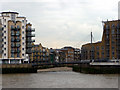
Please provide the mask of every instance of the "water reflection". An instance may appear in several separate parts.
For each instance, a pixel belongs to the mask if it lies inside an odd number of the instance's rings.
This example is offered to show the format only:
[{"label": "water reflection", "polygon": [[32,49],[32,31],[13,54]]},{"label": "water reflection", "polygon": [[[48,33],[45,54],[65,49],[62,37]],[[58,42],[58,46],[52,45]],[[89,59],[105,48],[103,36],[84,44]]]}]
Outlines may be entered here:
[{"label": "water reflection", "polygon": [[26,74],[5,74],[3,75],[3,79],[2,84],[3,88],[118,88],[118,76],[117,74],[113,75],[115,74],[95,74],[97,75],[90,74],[86,74],[78,73],[70,71],[66,71],[68,72],[44,72],[40,73]]}]

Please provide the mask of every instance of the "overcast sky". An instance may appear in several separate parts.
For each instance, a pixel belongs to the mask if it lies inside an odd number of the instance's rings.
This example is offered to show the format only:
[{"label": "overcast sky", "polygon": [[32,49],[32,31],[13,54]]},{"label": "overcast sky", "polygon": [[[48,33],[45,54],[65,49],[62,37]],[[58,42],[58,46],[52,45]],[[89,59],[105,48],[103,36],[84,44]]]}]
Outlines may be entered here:
[{"label": "overcast sky", "polygon": [[22,16],[23,16],[27,17],[28,21],[32,23],[36,31],[35,32],[36,36],[35,38],[36,42],[34,43],[42,43],[42,45],[47,47],[50,48],[60,48],[66,46],[71,46],[80,48],[82,44],[89,43],[90,41],[90,32],[93,31],[94,41],[100,41],[102,38],[103,29],[102,24],[102,20],[105,21],[108,19],[109,20],[118,19],[118,1],[120,0],[28,0],[30,1],[26,0],[0,0],[0,11],[15,11],[19,13],[21,17]]}]

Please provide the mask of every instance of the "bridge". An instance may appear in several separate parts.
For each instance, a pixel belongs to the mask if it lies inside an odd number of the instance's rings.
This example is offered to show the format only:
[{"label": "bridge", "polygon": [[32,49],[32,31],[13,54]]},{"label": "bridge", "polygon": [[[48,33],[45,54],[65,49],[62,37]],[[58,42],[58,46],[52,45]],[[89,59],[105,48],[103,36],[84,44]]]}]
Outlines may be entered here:
[{"label": "bridge", "polygon": [[81,64],[90,64],[90,60],[87,60],[83,61],[78,61],[66,62],[60,62],[48,63],[32,63],[33,68],[35,66],[50,65],[68,65]]},{"label": "bridge", "polygon": [[115,65],[119,66],[120,66],[120,65],[119,61],[107,60],[108,61],[104,60],[82,60],[78,61],[66,62],[60,62],[46,63],[32,63],[32,67],[41,66],[47,65],[45,66],[50,65],[56,66],[65,65],[74,65],[78,64],[76,65],[83,64],[94,66],[109,66],[107,65],[111,66],[109,65],[113,66],[117,66]]}]

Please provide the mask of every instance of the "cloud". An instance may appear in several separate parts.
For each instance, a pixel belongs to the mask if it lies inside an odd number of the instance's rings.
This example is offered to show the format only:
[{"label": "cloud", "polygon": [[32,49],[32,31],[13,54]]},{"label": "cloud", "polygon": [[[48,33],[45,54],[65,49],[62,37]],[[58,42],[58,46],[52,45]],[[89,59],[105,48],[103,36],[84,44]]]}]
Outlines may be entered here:
[{"label": "cloud", "polygon": [[92,29],[94,35],[95,41],[101,40],[102,38],[103,27],[102,26],[102,20],[106,20],[108,19],[112,20],[113,19],[117,19],[117,10],[118,0],[104,0],[104,2],[100,0],[55,0],[26,0],[25,2],[22,0],[5,0],[0,3],[2,4],[1,11],[15,11],[19,12],[21,16],[26,16],[29,22],[32,22],[33,26],[36,30],[36,43],[41,43],[45,46],[50,47],[62,47],[68,45],[74,46],[75,47],[79,47],[83,44],[89,42],[90,37],[89,36]]}]

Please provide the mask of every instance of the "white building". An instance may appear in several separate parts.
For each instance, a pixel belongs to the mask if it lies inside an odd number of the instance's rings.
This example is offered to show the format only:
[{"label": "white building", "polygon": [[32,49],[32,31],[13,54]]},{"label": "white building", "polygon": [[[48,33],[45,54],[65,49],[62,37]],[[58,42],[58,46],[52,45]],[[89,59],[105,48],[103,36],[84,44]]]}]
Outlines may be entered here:
[{"label": "white building", "polygon": [[[27,22],[26,17],[19,17],[17,12],[2,12],[0,18],[0,61],[1,59],[3,63],[21,63],[25,60],[26,60],[27,49],[28,49],[26,44],[30,43],[29,44],[29,45],[33,42],[31,41],[31,42],[27,42],[28,40],[26,39],[30,39],[31,40],[31,38],[33,35],[31,34],[32,30],[31,28],[31,24],[27,24]],[[29,36],[27,34],[28,28],[27,30],[28,25],[30,29],[29,28],[30,33],[29,34],[28,32]],[[31,49],[31,48],[32,47],[28,48]]]}]

